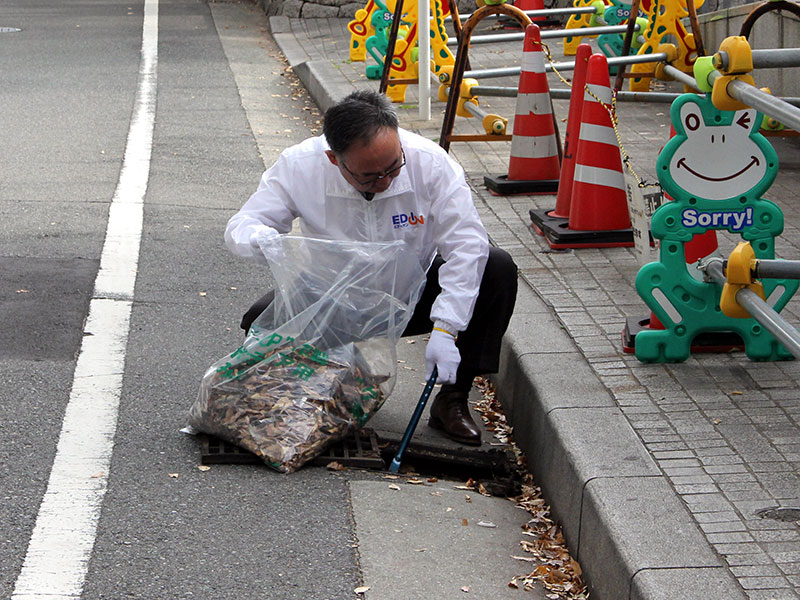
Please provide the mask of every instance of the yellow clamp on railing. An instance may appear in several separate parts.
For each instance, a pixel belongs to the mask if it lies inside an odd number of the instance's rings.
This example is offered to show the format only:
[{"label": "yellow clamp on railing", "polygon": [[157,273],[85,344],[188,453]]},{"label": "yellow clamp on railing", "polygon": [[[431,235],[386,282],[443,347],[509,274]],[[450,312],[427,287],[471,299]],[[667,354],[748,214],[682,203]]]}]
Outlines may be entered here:
[{"label": "yellow clamp on railing", "polygon": [[470,118],[475,116],[471,113],[463,106],[467,103],[473,104],[475,107],[479,105],[478,100],[472,95],[472,87],[477,86],[478,84],[478,80],[473,78],[464,78],[460,87],[456,113],[458,116]]},{"label": "yellow clamp on railing", "polygon": [[[749,108],[748,106],[730,96],[727,90],[728,84],[734,80],[740,80],[755,87],[755,81],[749,73],[753,70],[752,53],[748,40],[743,36],[732,36],[725,39],[720,45],[719,52],[713,56],[713,65],[723,74],[714,81],[711,98],[714,106],[720,110],[734,111]],[[721,52],[725,52],[727,56],[727,65],[723,64]]]},{"label": "yellow clamp on railing", "polygon": [[507,129],[508,119],[496,114],[487,114],[482,121],[482,125],[487,135],[505,135]]},{"label": "yellow clamp on railing", "polygon": [[674,44],[666,43],[658,45],[656,52],[659,53],[663,53],[667,55],[666,61],[657,63],[654,70],[655,76],[659,81],[671,81],[675,79],[664,71],[666,65],[671,63],[678,59],[679,54],[678,49]]},{"label": "yellow clamp on railing", "polygon": [[720,308],[725,315],[732,318],[751,318],[751,314],[736,301],[736,295],[742,288],[749,288],[764,300],[766,299],[762,283],[753,280],[752,275],[757,260],[754,252],[749,242],[740,242],[729,256],[725,272],[727,280],[723,287],[720,299]]}]

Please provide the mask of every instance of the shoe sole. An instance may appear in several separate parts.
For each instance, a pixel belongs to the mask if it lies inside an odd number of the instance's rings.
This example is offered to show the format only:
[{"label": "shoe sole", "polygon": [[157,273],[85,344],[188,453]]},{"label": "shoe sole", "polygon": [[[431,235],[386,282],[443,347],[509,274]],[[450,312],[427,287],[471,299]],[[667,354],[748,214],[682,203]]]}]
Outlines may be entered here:
[{"label": "shoe sole", "polygon": [[452,434],[445,429],[442,422],[437,417],[429,416],[428,425],[432,428],[443,433],[445,437],[462,444],[472,446],[481,446],[482,442],[481,437],[475,438],[465,438],[458,436]]}]

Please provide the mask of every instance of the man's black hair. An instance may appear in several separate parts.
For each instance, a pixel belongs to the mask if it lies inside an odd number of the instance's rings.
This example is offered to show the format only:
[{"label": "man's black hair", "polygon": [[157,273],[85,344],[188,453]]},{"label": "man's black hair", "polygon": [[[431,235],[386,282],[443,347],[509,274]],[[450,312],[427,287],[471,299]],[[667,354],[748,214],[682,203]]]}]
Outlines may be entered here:
[{"label": "man's black hair", "polygon": [[371,90],[360,90],[350,94],[326,111],[323,122],[323,132],[330,147],[334,154],[341,156],[357,142],[366,143],[381,129],[388,127],[396,130],[399,125],[398,118],[390,100],[384,95]]}]

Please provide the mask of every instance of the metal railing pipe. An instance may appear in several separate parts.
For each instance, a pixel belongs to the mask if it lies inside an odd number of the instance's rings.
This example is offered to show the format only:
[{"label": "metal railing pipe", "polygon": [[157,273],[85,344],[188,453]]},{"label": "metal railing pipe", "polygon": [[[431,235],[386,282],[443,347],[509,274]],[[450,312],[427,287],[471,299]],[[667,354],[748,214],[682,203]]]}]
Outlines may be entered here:
[{"label": "metal railing pipe", "polygon": [[[791,352],[794,357],[800,359],[800,333],[776,311],[763,300],[754,292],[748,288],[741,288],[735,295],[736,302],[750,313],[755,320],[771,333]],[[713,282],[721,286],[725,284],[727,280],[723,272],[721,259],[711,259],[700,266]]]},{"label": "metal railing pipe", "polygon": [[[777,120],[781,123],[791,127],[796,130],[800,130],[800,109],[785,101],[764,92],[759,89],[740,80],[733,79],[727,83],[726,91],[731,97],[749,106],[758,110],[762,113]],[[718,70],[712,70],[708,77],[708,83],[713,84],[718,78],[723,76]]]},{"label": "metal railing pipe", "polygon": [[[681,95],[677,93],[661,92],[637,92],[621,91],[617,93],[617,100],[625,102],[636,101],[664,103],[671,103]],[[472,88],[471,93],[477,97],[502,97],[515,98],[518,94],[518,89],[514,87],[490,86],[479,85]],[[558,99],[570,99],[572,92],[572,88],[550,88],[549,91],[551,98]]]},{"label": "metal railing pipe", "polygon": [[700,91],[697,82],[693,76],[682,71],[668,64],[663,67],[665,73],[680,83],[695,90]]},{"label": "metal railing pipe", "polygon": [[[627,29],[626,25],[619,26],[608,26],[568,29],[541,30],[541,39],[554,39],[566,37],[596,35],[619,33],[624,33]],[[515,41],[520,41],[524,39],[524,32],[514,32],[516,33],[494,34],[490,34],[471,37],[469,43],[471,46],[476,44]],[[454,46],[458,45],[458,39],[454,38],[450,38],[447,42],[447,46]],[[639,31],[639,25],[638,24],[633,26],[635,31]]]},{"label": "metal railing pipe", "polygon": [[785,260],[757,259],[752,270],[753,276],[757,278],[788,279],[800,279],[800,261],[796,260]]},{"label": "metal railing pipe", "polygon": [[[786,48],[784,49],[755,49],[751,50],[752,62],[755,69],[796,67],[800,66],[800,48]],[[729,60],[727,51],[720,51],[715,56],[719,56],[721,63],[719,67],[723,71],[727,69]]]},{"label": "metal railing pipe", "polygon": [[[500,68],[471,70],[463,72],[465,78],[483,79],[504,77],[507,76],[518,76],[521,71],[521,66]],[[606,59],[609,67],[624,65],[664,61],[668,56],[664,53],[655,53],[647,55],[632,55],[625,57],[613,57]],[[575,69],[575,61],[563,61],[561,62],[549,63],[545,65],[545,72],[560,71],[570,71]]]},{"label": "metal railing pipe", "polygon": [[[597,12],[594,7],[570,7],[566,8],[540,9],[526,10],[521,12],[532,18],[537,17],[543,17],[569,15],[580,14],[593,14]],[[467,14],[460,14],[460,19],[465,22],[471,15],[471,13]],[[482,20],[491,19],[496,19],[500,15],[489,15]],[[448,15],[444,20],[446,22],[452,21],[452,16]]]}]

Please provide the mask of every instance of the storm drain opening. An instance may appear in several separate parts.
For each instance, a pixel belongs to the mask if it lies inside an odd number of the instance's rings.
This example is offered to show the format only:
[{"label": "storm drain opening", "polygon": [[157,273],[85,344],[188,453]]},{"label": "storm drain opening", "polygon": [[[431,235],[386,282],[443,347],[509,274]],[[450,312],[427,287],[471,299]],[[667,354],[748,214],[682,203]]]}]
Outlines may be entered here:
[{"label": "storm drain opening", "polygon": [[769,508],[761,509],[755,512],[757,517],[786,522],[796,522],[800,521],[800,507],[773,507]]},{"label": "storm drain opening", "polygon": [[[483,449],[462,447],[445,448],[413,442],[404,453],[402,473],[458,479],[471,479],[482,484],[488,493],[497,496],[513,496],[519,493],[520,485],[512,453],[504,448]],[[386,471],[399,446],[399,440],[381,440],[373,429],[365,428],[354,432],[342,441],[329,447],[324,453],[314,459],[311,464],[318,466],[331,466],[379,471]],[[198,437],[201,443],[201,464],[263,464],[262,460],[253,453],[215,437],[203,434]]]}]

